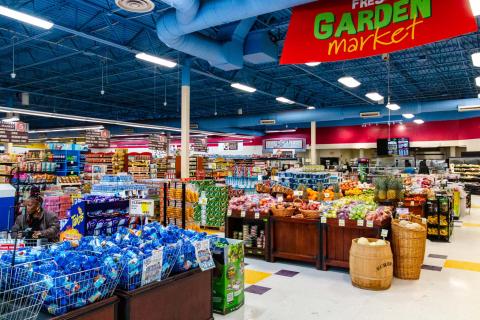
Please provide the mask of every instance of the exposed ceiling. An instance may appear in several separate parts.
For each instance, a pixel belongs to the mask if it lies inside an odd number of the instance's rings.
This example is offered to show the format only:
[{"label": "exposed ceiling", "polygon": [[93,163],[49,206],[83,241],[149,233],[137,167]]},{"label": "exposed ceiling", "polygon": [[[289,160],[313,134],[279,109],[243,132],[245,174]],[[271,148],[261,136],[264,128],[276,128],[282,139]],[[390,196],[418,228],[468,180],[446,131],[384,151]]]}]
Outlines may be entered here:
[{"label": "exposed ceiling", "polygon": [[[59,26],[47,31],[26,25],[0,16],[0,104],[19,106],[20,101],[14,96],[23,91],[30,92],[30,108],[45,111],[124,120],[166,120],[180,118],[180,68],[168,69],[138,61],[132,52],[141,51],[168,58],[183,63],[184,55],[168,48],[157,38],[154,21],[168,8],[163,2],[155,1],[155,10],[145,14],[134,14],[119,9],[113,0],[0,0],[2,5],[47,19]],[[207,62],[197,59],[193,60],[192,87],[192,118],[214,116],[215,108],[219,116],[235,116],[241,107],[244,115],[305,108],[307,104],[319,108],[356,106],[371,103],[364,96],[366,92],[377,91],[386,95],[387,66],[380,56],[366,59],[335,63],[326,63],[316,67],[298,66],[280,66],[276,63],[261,65],[247,64],[242,70],[226,72],[210,67]],[[472,53],[480,51],[480,32],[433,44],[391,54],[392,99],[399,103],[409,101],[417,102],[454,99],[475,98],[479,92],[474,80],[480,73],[480,68],[475,69],[470,58]],[[283,10],[258,17],[251,32],[268,30],[272,38],[282,47],[292,10]],[[58,127],[68,123],[63,121],[24,117],[33,128]],[[337,78],[348,74],[362,82],[362,87],[349,91],[338,85]],[[271,95],[259,93],[251,94],[243,93],[230,87],[230,82],[244,82]],[[217,27],[204,30],[203,34],[214,39],[222,37],[222,29]],[[276,102],[274,96],[285,96],[304,105],[287,105]],[[15,45],[15,79],[11,79],[13,42]],[[104,95],[100,94],[102,83],[102,69],[104,74]]]}]

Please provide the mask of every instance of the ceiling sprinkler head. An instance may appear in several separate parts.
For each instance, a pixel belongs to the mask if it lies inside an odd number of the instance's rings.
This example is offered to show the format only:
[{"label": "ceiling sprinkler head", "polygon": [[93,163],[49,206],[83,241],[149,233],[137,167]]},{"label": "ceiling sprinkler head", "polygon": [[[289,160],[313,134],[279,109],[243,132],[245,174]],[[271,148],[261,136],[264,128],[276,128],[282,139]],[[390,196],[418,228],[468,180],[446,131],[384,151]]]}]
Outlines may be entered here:
[{"label": "ceiling sprinkler head", "polygon": [[16,73],[12,72],[10,75],[12,79],[15,79],[16,77]]}]

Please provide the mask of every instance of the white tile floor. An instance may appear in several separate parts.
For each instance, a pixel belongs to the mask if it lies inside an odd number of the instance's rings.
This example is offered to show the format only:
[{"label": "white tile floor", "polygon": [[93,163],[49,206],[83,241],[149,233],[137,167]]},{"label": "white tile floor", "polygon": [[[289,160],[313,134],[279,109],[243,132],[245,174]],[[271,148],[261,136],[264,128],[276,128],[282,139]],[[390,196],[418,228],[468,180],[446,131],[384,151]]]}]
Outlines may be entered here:
[{"label": "white tile floor", "polygon": [[[273,274],[255,285],[272,288],[262,295],[245,293],[246,302],[242,308],[226,316],[214,315],[217,320],[308,320],[312,319],[333,320],[347,319],[366,320],[386,319],[391,320],[409,319],[414,320],[480,320],[480,272],[443,267],[446,260],[426,257],[425,264],[442,267],[442,271],[423,270],[419,281],[406,281],[394,279],[391,289],[381,292],[375,292],[358,289],[352,286],[348,273],[331,271],[323,272],[308,266],[301,266],[289,263],[269,263],[254,259],[246,259],[247,269],[272,273],[285,269],[299,272],[299,274],[291,278]],[[427,243],[427,254],[436,254],[447,255],[449,260],[456,260],[475,263],[474,268],[480,268],[480,198],[476,197],[473,202],[477,209],[472,209],[470,216],[464,217],[460,220],[473,224],[468,227],[456,227],[451,243]]]}]

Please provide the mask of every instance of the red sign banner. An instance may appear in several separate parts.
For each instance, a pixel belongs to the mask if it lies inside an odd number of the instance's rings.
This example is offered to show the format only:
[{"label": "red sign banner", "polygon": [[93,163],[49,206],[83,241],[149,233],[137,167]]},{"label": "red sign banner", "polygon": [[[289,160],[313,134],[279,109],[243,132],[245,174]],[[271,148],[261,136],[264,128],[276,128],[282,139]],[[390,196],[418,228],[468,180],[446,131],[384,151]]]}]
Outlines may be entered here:
[{"label": "red sign banner", "polygon": [[320,0],[313,3],[294,8],[280,64],[301,64],[311,62],[328,62],[355,59],[389,53],[442,40],[477,31],[477,23],[470,7],[469,0]]}]

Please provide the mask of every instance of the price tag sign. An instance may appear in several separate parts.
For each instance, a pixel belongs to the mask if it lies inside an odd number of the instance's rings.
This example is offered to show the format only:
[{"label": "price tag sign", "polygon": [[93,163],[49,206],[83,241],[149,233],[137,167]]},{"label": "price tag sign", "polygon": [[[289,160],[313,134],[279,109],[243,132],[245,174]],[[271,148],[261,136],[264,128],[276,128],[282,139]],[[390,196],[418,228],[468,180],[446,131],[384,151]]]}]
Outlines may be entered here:
[{"label": "price tag sign", "polygon": [[129,214],[132,216],[142,216],[153,217],[154,215],[154,200],[150,199],[130,199]]},{"label": "price tag sign", "polygon": [[303,196],[303,191],[296,190],[295,192],[294,190],[294,196],[300,197]]},{"label": "price tag sign", "polygon": [[263,176],[262,175],[258,175],[258,181],[263,181]]},{"label": "price tag sign", "polygon": [[255,219],[259,219],[260,217],[260,212],[259,211],[255,211]]},{"label": "price tag sign", "polygon": [[273,181],[279,182],[277,181],[279,181],[279,177],[278,176],[274,176],[270,179]]},{"label": "price tag sign", "polygon": [[283,202],[284,200],[283,195],[281,194],[277,194],[276,198],[277,196],[277,202]]},{"label": "price tag sign", "polygon": [[201,270],[204,271],[209,270],[215,268],[215,264],[210,250],[210,242],[208,239],[201,241],[197,241],[193,243],[195,250],[195,255],[198,262]]},{"label": "price tag sign", "polygon": [[381,233],[381,237],[386,238],[388,235],[388,230],[386,229],[382,229]]},{"label": "price tag sign", "polygon": [[374,224],[373,221],[367,221],[366,226],[369,228],[373,228]]},{"label": "price tag sign", "polygon": [[364,220],[357,220],[357,226],[363,227],[364,225]]},{"label": "price tag sign", "polygon": [[142,286],[151,283],[155,281],[161,281],[161,276],[163,264],[163,246],[157,250],[153,250],[151,257],[144,259],[143,264],[142,276],[141,283]]},{"label": "price tag sign", "polygon": [[410,202],[410,206],[413,206],[411,207],[415,206],[415,202],[413,200]]},{"label": "price tag sign", "polygon": [[205,196],[205,198],[200,198],[199,200],[199,204],[205,206],[207,205],[208,200]]},{"label": "price tag sign", "polygon": [[427,224],[427,219],[426,218],[422,218],[422,224],[426,224],[425,225]]},{"label": "price tag sign", "polygon": [[244,210],[242,210],[240,216],[241,214],[241,216],[243,219],[246,215],[246,211]]},{"label": "price tag sign", "polygon": [[341,227],[345,227],[345,220],[343,219],[339,219],[338,222],[339,222],[339,226]]},{"label": "price tag sign", "polygon": [[327,222],[327,217],[322,216],[321,218],[321,222],[322,224],[326,224]]},{"label": "price tag sign", "polygon": [[229,209],[227,211],[227,215],[229,218],[232,214],[232,211],[233,210]]}]

